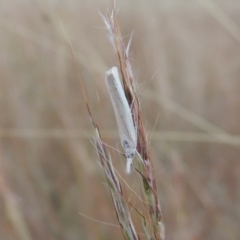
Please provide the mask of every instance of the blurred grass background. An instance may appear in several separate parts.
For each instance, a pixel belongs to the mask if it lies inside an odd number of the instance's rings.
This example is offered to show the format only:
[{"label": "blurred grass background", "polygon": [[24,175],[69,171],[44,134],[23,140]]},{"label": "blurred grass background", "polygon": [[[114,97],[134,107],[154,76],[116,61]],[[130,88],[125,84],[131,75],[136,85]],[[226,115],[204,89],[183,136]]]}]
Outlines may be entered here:
[{"label": "blurred grass background", "polygon": [[[110,5],[108,1],[88,1],[36,0],[14,1],[1,0],[0,5],[0,143],[0,239],[11,240],[34,240],[123,239],[118,227],[101,223],[94,220],[117,224],[115,215],[102,171],[97,161],[97,157],[91,138],[91,127],[82,95],[80,82],[66,37],[71,40],[77,60],[78,69],[81,73],[89,91],[90,104],[107,142],[116,147],[119,142],[117,137],[115,120],[104,80],[105,71],[117,63],[117,59],[107,37],[107,32],[98,11],[104,12]],[[151,137],[151,147],[160,199],[165,221],[167,239],[202,240],[240,239],[240,203],[240,145],[240,2],[236,0],[194,1],[187,0],[135,1],[116,1],[119,11],[119,18],[123,35],[128,39],[130,33],[134,31],[131,49],[133,69],[140,86],[139,91],[146,125]],[[115,153],[113,157],[117,169],[125,169],[124,161],[120,160],[120,155]],[[122,174],[129,182],[134,179]],[[84,217],[80,212],[92,218]]]}]

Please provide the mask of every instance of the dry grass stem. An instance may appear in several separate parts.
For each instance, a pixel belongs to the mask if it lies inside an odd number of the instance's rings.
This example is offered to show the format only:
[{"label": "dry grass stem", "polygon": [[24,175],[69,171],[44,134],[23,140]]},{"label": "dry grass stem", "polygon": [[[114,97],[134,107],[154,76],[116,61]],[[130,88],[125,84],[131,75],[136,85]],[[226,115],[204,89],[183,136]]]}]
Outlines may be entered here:
[{"label": "dry grass stem", "polygon": [[[124,93],[131,111],[134,127],[137,132],[137,151],[140,157],[141,161],[139,161],[137,172],[140,174],[142,181],[142,193],[145,199],[144,206],[149,211],[143,213],[141,216],[143,220],[143,224],[146,235],[148,239],[157,239],[161,240],[165,238],[165,233],[162,215],[159,201],[151,158],[149,150],[147,137],[145,131],[140,104],[136,94],[136,90],[135,88],[136,84],[130,62],[129,57],[129,51],[130,43],[125,47],[117,17],[117,12],[115,6],[111,12],[107,12],[106,17],[104,17],[104,21],[109,32],[109,37],[118,57],[120,71],[124,88]],[[122,122],[126,118],[124,114],[119,115],[114,111],[118,122]],[[121,136],[121,128],[119,130]]]}]

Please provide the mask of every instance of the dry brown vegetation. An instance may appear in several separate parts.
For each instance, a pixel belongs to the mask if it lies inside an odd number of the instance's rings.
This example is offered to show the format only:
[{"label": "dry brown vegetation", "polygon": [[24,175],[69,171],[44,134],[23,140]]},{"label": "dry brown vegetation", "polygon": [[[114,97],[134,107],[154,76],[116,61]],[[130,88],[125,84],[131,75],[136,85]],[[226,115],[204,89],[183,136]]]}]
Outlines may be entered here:
[{"label": "dry brown vegetation", "polygon": [[[0,105],[1,109],[0,128],[0,239],[13,240],[48,239],[52,240],[103,239],[123,239],[120,228],[112,224],[118,224],[104,176],[93,144],[92,131],[81,90],[78,71],[80,71],[87,86],[92,110],[101,130],[105,141],[113,147],[120,146],[114,116],[104,80],[105,71],[117,63],[117,59],[107,37],[107,32],[98,11],[104,12],[109,5],[104,1],[0,1]],[[166,239],[203,240],[238,240],[240,235],[240,173],[240,125],[240,4],[238,0],[220,1],[210,1],[217,4],[210,5],[203,1],[128,1],[117,1],[122,32],[128,41],[129,34],[134,31],[131,48],[134,73],[139,83],[139,93],[145,121],[151,141],[151,150],[158,190],[166,228]],[[133,182],[138,188],[138,184],[133,175],[128,176],[124,173],[125,161],[117,151],[112,151],[114,165],[127,182]],[[65,35],[71,40],[77,60],[77,69],[71,54],[71,49]],[[131,194],[131,202],[135,202],[135,195]],[[124,191],[130,190],[125,184]]]}]

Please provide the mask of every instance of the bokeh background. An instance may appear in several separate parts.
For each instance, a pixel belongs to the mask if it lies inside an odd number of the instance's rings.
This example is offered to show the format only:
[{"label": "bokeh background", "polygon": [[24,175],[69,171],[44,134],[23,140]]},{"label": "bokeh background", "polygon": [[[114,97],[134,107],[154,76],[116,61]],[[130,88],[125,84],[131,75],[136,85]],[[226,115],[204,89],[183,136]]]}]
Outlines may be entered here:
[{"label": "bokeh background", "polygon": [[[0,187],[0,239],[9,240],[78,240],[123,239],[117,223],[104,176],[93,143],[93,135],[82,92],[80,74],[84,80],[87,88],[92,112],[102,131],[105,142],[120,150],[115,119],[104,80],[105,71],[118,63],[99,12],[103,13],[112,6],[108,1],[78,0],[21,0],[0,0]],[[166,239],[203,240],[240,240],[240,79],[240,2],[236,0],[217,0],[207,1],[153,0],[149,1],[137,0],[116,0],[119,11],[119,20],[126,44],[133,31],[131,50],[132,67],[139,85],[138,91],[149,136],[159,194],[166,227]],[[129,184],[138,184],[133,176],[125,176],[124,171],[124,160],[118,152],[113,150],[112,154],[115,167]],[[71,44],[75,57],[75,61],[71,53]]]}]

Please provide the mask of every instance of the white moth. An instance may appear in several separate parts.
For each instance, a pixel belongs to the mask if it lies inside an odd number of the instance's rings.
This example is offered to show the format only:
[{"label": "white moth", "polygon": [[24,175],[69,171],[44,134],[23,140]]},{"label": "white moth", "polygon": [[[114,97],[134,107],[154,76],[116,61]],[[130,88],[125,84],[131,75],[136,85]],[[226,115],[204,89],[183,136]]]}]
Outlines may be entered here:
[{"label": "white moth", "polygon": [[121,142],[123,148],[125,152],[125,156],[127,160],[126,172],[129,174],[131,171],[131,166],[133,159],[135,155],[137,143],[137,136],[132,117],[131,111],[124,92],[121,84],[120,79],[118,72],[118,67],[113,67],[108,71],[106,73],[106,82],[114,110]]}]

